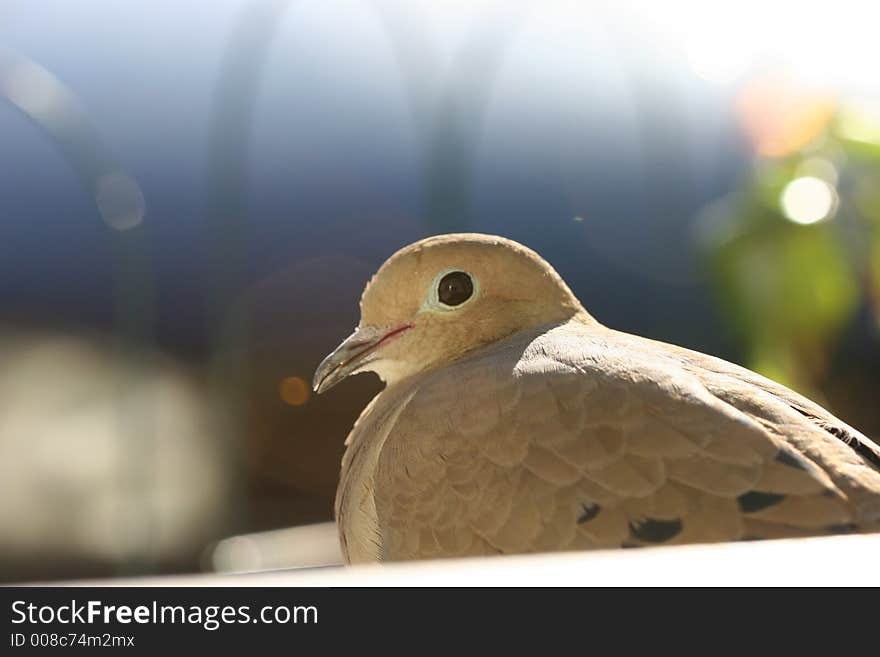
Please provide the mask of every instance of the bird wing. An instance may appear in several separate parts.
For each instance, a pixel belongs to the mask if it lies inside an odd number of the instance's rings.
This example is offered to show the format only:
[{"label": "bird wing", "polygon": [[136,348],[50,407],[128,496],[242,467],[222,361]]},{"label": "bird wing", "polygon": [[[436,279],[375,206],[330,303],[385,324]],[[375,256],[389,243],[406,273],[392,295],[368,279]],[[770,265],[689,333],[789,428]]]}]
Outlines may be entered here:
[{"label": "bird wing", "polygon": [[377,447],[372,494],[380,559],[403,559],[755,539],[867,530],[880,518],[880,472],[843,441],[767,390],[732,375],[723,376],[639,338],[571,323],[543,333],[508,340],[416,381],[406,395],[391,390],[398,400],[394,420]]}]

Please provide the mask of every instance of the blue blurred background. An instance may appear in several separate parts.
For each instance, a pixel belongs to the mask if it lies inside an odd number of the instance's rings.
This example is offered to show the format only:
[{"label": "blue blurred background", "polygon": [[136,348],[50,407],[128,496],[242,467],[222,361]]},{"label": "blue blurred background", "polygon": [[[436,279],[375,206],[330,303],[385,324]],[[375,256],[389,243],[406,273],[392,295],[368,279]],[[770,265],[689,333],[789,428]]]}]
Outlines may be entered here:
[{"label": "blue blurred background", "polygon": [[429,234],[457,231],[495,232],[531,246],[555,266],[594,316],[609,326],[718,355],[759,370],[816,398],[869,435],[880,435],[880,311],[880,84],[874,71],[880,50],[874,33],[878,9],[860,1],[813,7],[793,2],[759,3],[437,0],[222,0],[218,1],[5,0],[0,3],[0,360],[0,578],[8,581],[211,569],[218,539],[330,519],[343,438],[379,382],[362,376],[316,400],[307,389],[315,365],[356,324],[362,284],[393,250]]}]

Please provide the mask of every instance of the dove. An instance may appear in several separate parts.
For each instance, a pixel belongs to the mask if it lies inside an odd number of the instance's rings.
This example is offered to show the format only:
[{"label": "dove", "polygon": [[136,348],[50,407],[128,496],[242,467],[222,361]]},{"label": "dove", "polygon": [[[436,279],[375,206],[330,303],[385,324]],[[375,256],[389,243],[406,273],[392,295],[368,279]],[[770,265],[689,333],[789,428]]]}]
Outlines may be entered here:
[{"label": "dove", "polygon": [[866,532],[880,530],[880,448],[861,433],[798,393],[744,368],[715,357],[604,327],[586,311],[558,273],[535,252],[514,241],[492,235],[452,234],[427,238],[393,253],[368,283],[360,301],[360,325],[316,369],[313,385],[321,394],[351,374],[373,371],[387,384],[360,415],[347,439],[335,505],[341,548],[347,563],[673,545]]}]

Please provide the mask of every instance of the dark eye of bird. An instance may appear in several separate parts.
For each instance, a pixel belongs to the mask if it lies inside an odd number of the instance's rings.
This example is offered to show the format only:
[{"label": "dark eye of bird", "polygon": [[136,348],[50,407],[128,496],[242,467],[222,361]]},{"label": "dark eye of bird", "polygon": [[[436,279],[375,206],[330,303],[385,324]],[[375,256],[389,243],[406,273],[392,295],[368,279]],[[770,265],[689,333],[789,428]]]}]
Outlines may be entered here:
[{"label": "dark eye of bird", "polygon": [[447,274],[440,280],[438,287],[438,297],[440,302],[448,306],[457,306],[468,300],[473,295],[473,283],[470,277],[467,273],[460,271],[455,271]]}]

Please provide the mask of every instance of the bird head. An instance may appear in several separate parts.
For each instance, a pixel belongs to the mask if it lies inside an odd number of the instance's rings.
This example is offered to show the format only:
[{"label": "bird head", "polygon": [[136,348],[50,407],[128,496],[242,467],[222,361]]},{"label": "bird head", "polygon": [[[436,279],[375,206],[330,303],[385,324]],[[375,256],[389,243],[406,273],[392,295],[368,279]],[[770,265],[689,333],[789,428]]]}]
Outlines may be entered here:
[{"label": "bird head", "polygon": [[368,283],[361,298],[361,320],[354,333],[341,343],[318,367],[313,382],[316,392],[323,392],[351,374],[372,370],[390,385],[420,372],[443,366],[475,350],[526,329],[563,322],[577,316],[586,321],[593,321],[556,271],[535,252],[513,241],[495,236],[476,234],[450,234],[427,238],[403,248],[388,259]]}]

